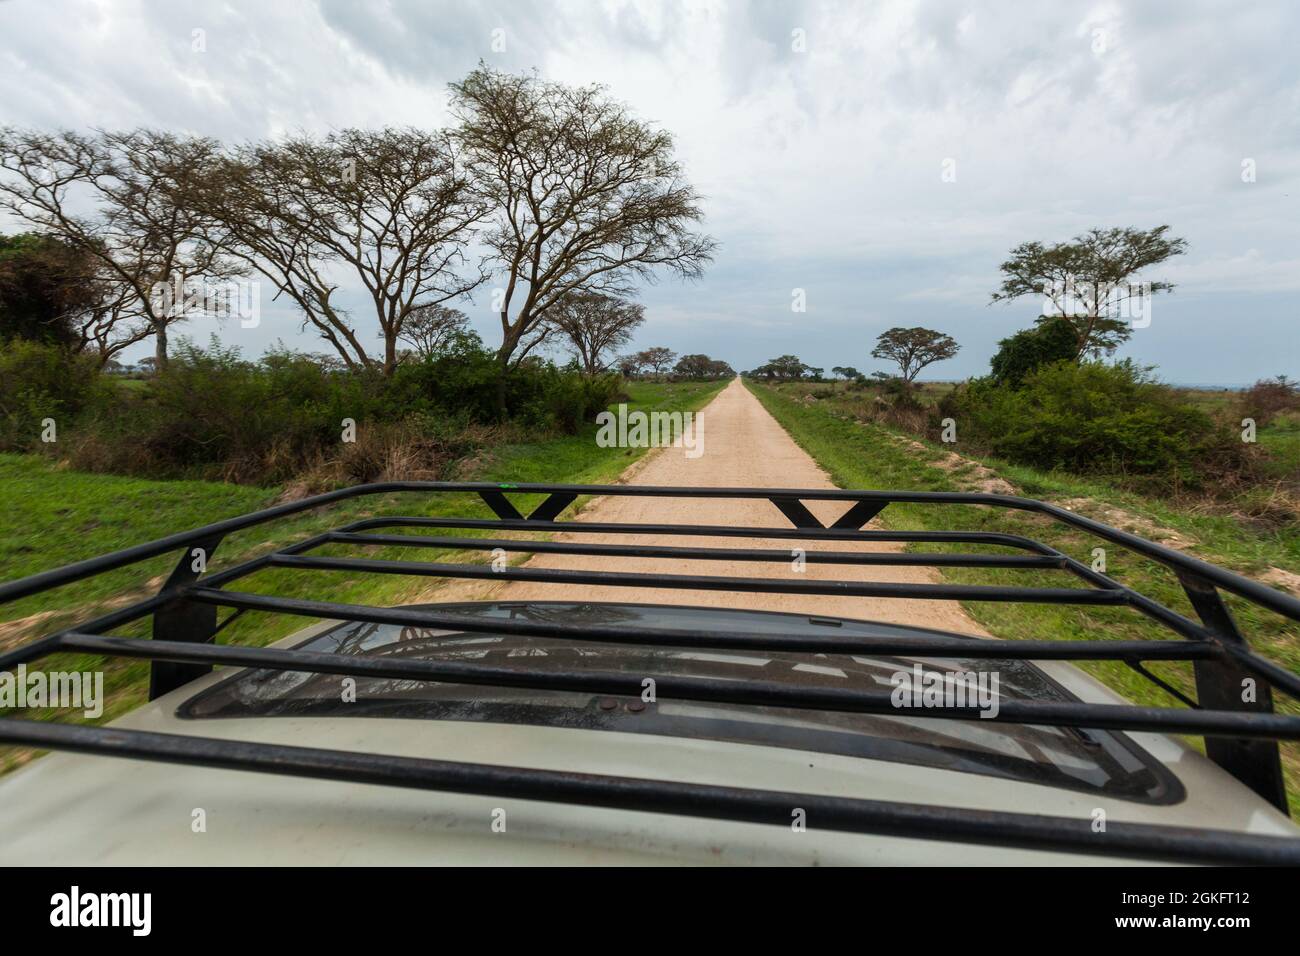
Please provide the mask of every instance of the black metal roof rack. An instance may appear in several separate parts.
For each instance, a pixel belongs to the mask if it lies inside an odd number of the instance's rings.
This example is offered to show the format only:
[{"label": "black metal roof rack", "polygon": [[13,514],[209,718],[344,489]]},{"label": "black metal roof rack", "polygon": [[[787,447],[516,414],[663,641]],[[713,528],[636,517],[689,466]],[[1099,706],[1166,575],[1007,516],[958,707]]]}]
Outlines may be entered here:
[{"label": "black metal roof rack", "polygon": [[[1009,701],[1001,703],[995,720],[1021,724],[1202,735],[1209,758],[1285,813],[1288,806],[1277,741],[1300,739],[1300,717],[1274,714],[1272,690],[1300,699],[1300,677],[1251,651],[1220,594],[1224,591],[1300,622],[1300,600],[1207,563],[1044,502],[1010,496],[968,493],[411,482],[392,482],[347,488],[231,519],[0,585],[0,605],[168,553],[184,552],[158,593],[76,626],[0,653],[0,671],[64,651],[149,659],[151,700],[208,672],[213,665],[639,696],[642,676],[586,669],[504,668],[457,661],[381,660],[316,652],[217,645],[218,607],[320,618],[642,645],[919,657],[960,656],[1020,660],[1119,660],[1171,691],[1141,664],[1145,661],[1190,661],[1199,699],[1186,708]],[[787,825],[792,806],[806,809],[810,826],[842,831],[1187,862],[1300,864],[1300,839],[1116,822],[1095,833],[1089,820],[461,763],[7,718],[0,720],[0,743],[268,773]],[[1130,608],[1174,632],[1178,641],[976,641],[955,637],[848,637],[634,628],[476,617],[433,608],[391,608],[279,597],[231,589],[234,582],[271,567],[629,587],[1116,606]],[[397,528],[759,538],[808,542],[867,541],[1005,546],[1021,553],[874,553],[807,549],[806,563],[1059,569],[1083,583],[1072,588],[832,581],[570,570],[316,556],[310,553],[329,543],[598,556],[789,563],[789,550],[615,544],[380,533]],[[884,532],[862,527],[894,502],[986,506],[1036,512],[1158,562],[1176,574],[1200,620],[1189,619],[1046,544],[1022,536],[989,532]],[[206,575],[194,570],[193,551],[201,548],[207,562],[227,534],[363,495],[477,494],[496,518],[370,517]],[[791,524],[785,527],[605,523],[556,519],[582,495],[768,500]],[[670,675],[649,675],[662,698],[866,713],[897,713],[888,693]],[[977,719],[979,710],[939,706],[908,713],[913,717]],[[113,637],[111,631],[152,616],[152,639]],[[843,502],[843,516],[823,526],[806,502]],[[525,517],[508,495],[545,495]],[[1255,682],[1254,699],[1242,700],[1243,681]]]}]

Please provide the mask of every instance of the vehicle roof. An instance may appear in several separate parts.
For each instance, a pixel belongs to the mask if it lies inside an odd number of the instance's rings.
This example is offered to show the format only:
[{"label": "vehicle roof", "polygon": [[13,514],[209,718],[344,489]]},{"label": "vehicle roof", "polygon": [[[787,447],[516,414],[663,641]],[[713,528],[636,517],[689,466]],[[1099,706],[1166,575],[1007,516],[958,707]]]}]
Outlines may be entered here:
[{"label": "vehicle roof", "polygon": [[[275,864],[630,863],[1113,864],[1123,860],[818,830],[815,817],[804,831],[747,823],[299,778],[61,753],[45,757],[0,781],[0,862],[27,864]],[[111,723],[113,727],[537,768],[1085,818],[1103,809],[1107,819],[1299,837],[1300,828],[1222,770],[1176,739],[1146,732],[1128,735],[1182,780],[1188,797],[1172,806],[1153,806],[1039,785],[883,761],[739,743],[555,727],[373,718],[236,718],[186,721],[175,714],[180,704],[233,673],[223,670],[190,683]],[[1037,666],[1084,701],[1121,704],[1123,700],[1072,665],[1048,661]],[[336,624],[328,621],[296,633],[275,646],[289,647]],[[505,833],[492,829],[496,810],[505,810]],[[202,810],[207,832],[193,832],[195,810]]]}]

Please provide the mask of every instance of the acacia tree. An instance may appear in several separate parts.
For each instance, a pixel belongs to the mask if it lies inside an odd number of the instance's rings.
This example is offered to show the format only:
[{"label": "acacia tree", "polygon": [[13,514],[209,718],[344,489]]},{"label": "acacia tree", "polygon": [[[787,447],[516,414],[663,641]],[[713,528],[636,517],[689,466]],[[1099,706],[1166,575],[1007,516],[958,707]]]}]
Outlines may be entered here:
[{"label": "acacia tree", "polygon": [[1074,329],[1077,345],[1075,359],[1112,352],[1132,335],[1131,324],[1119,316],[1131,301],[1175,288],[1163,280],[1138,285],[1134,279],[1143,270],[1186,252],[1186,240],[1167,236],[1168,224],[1148,230],[1130,228],[1092,229],[1068,242],[1046,245],[1032,241],[1016,247],[1000,268],[1005,278],[999,290],[992,295],[991,302],[1009,302],[1026,295],[1042,295],[1048,305],[1038,323],[1066,317]]},{"label": "acacia tree", "polygon": [[[480,271],[460,275],[473,226],[486,212],[460,164],[452,140],[445,134],[412,129],[344,130],[320,138],[296,136],[279,143],[251,143],[207,167],[203,210],[220,223],[228,249],[264,275],[300,308],[305,326],[312,325],[350,368],[377,366],[390,375],[397,366],[397,344],[413,311],[467,295],[486,278]],[[381,355],[373,355],[336,296],[340,269],[354,274],[368,294],[383,345]]]},{"label": "acacia tree", "polygon": [[641,365],[652,370],[655,375],[661,375],[674,365],[678,357],[677,353],[666,347],[652,347],[638,353],[636,357],[640,360]]},{"label": "acacia tree", "polygon": [[101,369],[106,368],[118,353],[156,334],[153,328],[139,316],[139,310],[134,307],[134,295],[120,283],[105,281],[101,278],[97,280],[92,278],[90,284],[95,300],[93,304],[70,317],[70,325],[75,337],[72,347],[74,352],[94,355]]},{"label": "acacia tree", "polygon": [[861,373],[856,368],[849,366],[836,366],[831,369],[832,373],[846,380],[851,379],[858,378]]},{"label": "acacia tree", "polygon": [[784,380],[793,379],[800,379],[813,370],[794,355],[786,354],[770,360],[762,369],[771,371],[769,376]]},{"label": "acacia tree", "polygon": [[878,338],[877,343],[871,354],[875,358],[883,359],[897,363],[900,369],[900,377],[904,383],[910,385],[922,369],[936,362],[952,358],[959,350],[960,346],[949,335],[920,327],[906,328],[896,327],[883,332]]},{"label": "acacia tree", "polygon": [[0,130],[0,166],[10,174],[0,179],[0,208],[78,251],[94,264],[94,282],[104,285],[106,307],[98,313],[91,337],[106,342],[120,338],[119,322],[144,323],[155,340],[155,367],[166,367],[169,327],[194,315],[173,297],[158,294],[160,289],[179,287],[188,281],[218,281],[241,273],[238,264],[222,254],[213,239],[214,223],[199,210],[195,200],[199,171],[209,165],[218,148],[212,140],[147,130],[85,134],[66,131],[51,134],[7,128]]},{"label": "acacia tree", "polygon": [[504,285],[494,306],[499,312],[503,340],[496,356],[501,370],[497,400],[499,414],[505,410],[505,372],[521,343],[540,326],[561,298],[575,290],[618,296],[630,294],[633,279],[653,280],[658,267],[686,278],[698,277],[714,251],[714,240],[691,230],[702,217],[697,193],[684,180],[669,134],[639,120],[598,86],[577,87],[543,81],[535,74],[511,75],[480,65],[460,82],[451,84],[451,110],[460,123],[455,135],[466,151],[478,195],[491,204],[490,225],[484,238]]},{"label": "acacia tree", "polygon": [[409,313],[398,335],[400,340],[410,345],[420,357],[428,358],[438,355],[456,338],[466,333],[468,326],[468,317],[461,311],[436,303],[417,305]]},{"label": "acacia tree", "polygon": [[721,360],[715,360],[704,354],[683,355],[674,368],[674,374],[682,378],[693,379],[713,379],[733,377],[735,373],[729,364]]},{"label": "acacia tree", "polygon": [[638,303],[597,293],[573,292],[560,299],[553,308],[547,322],[567,337],[585,373],[592,376],[605,368],[607,363],[604,356],[628,343],[633,333],[645,320],[644,307]]},{"label": "acacia tree", "polygon": [[644,367],[644,363],[641,357],[641,353],[634,353],[620,356],[615,360],[614,365],[622,375],[628,378],[633,378],[641,374]]}]

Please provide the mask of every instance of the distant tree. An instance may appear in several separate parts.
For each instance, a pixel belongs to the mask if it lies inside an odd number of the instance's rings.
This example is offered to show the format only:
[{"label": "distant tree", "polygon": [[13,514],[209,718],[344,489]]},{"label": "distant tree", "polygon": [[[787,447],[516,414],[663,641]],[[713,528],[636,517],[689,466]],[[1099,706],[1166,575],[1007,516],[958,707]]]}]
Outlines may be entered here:
[{"label": "distant tree", "polygon": [[999,351],[991,358],[992,377],[996,383],[1019,386],[1026,376],[1041,366],[1060,361],[1075,360],[1077,356],[1077,339],[1072,324],[1060,317],[1042,323],[1031,329],[1021,331],[999,342]]},{"label": "distant tree", "polygon": [[398,333],[398,339],[411,346],[417,355],[423,358],[430,358],[442,353],[451,342],[468,329],[468,317],[462,312],[438,303],[425,303],[412,308]]},{"label": "distant tree", "polygon": [[783,380],[794,380],[802,378],[813,370],[794,355],[787,354],[772,359],[756,371],[762,373],[762,377]]},{"label": "distant tree", "polygon": [[936,362],[951,358],[957,353],[960,347],[950,336],[936,331],[919,327],[906,328],[896,327],[886,331],[879,336],[871,356],[898,364],[900,371],[900,379],[909,386],[922,369]]},{"label": "distant tree", "polygon": [[1257,381],[1253,386],[1238,394],[1236,403],[1237,411],[1234,417],[1252,417],[1258,426],[1263,426],[1272,422],[1280,413],[1300,409],[1300,392],[1295,381],[1284,374],[1270,379]]},{"label": "distant tree", "polygon": [[1076,336],[1075,359],[1112,352],[1131,336],[1131,324],[1119,316],[1123,308],[1137,297],[1173,290],[1173,284],[1161,280],[1138,286],[1134,278],[1142,271],[1186,252],[1186,240],[1166,236],[1170,226],[1162,225],[1149,230],[1129,228],[1092,229],[1068,242],[1045,245],[1039,242],[1026,242],[1011,251],[1010,258],[999,266],[1005,278],[1000,289],[992,295],[991,302],[1010,302],[1026,295],[1044,296],[1046,308],[1039,322],[1062,316],[1068,319]]},{"label": "distant tree", "polygon": [[651,369],[655,375],[660,375],[673,366],[677,359],[677,353],[665,347],[653,347],[638,353],[638,357],[644,367]]},{"label": "distant tree", "polygon": [[609,354],[629,342],[634,332],[645,321],[644,306],[617,297],[587,292],[574,292],[560,298],[552,309],[547,321],[566,337],[585,374],[593,375],[607,367]]},{"label": "distant tree", "polygon": [[452,113],[460,123],[455,135],[466,153],[477,193],[491,203],[489,231],[483,238],[505,281],[500,306],[502,341],[497,357],[502,373],[497,397],[498,413],[505,412],[505,370],[523,339],[545,320],[560,298],[577,290],[627,296],[634,278],[652,279],[657,268],[688,278],[699,277],[716,243],[691,229],[702,217],[698,197],[673,154],[672,136],[638,119],[599,86],[576,87],[542,80],[535,74],[511,75],[482,65],[451,86]]},{"label": "distant tree", "polygon": [[726,362],[713,359],[704,354],[683,355],[674,368],[674,374],[681,378],[699,380],[725,378],[734,376],[734,371]]},{"label": "distant tree", "polygon": [[635,378],[641,373],[644,367],[644,363],[639,352],[620,356],[615,360],[614,365],[622,375],[628,378]]},{"label": "distant tree", "polygon": [[832,373],[846,380],[859,378],[861,374],[856,368],[847,366],[837,366],[832,368]]}]

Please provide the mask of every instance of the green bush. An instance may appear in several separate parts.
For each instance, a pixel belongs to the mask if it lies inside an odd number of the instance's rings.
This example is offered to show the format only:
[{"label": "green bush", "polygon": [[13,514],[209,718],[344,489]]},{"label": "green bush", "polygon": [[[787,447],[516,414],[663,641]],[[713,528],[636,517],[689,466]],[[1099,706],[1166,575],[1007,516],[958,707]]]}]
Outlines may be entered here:
[{"label": "green bush", "polygon": [[1078,351],[1078,342],[1072,326],[1066,319],[1048,318],[1032,329],[1021,331],[999,342],[999,350],[990,360],[994,383],[1018,387],[1028,375],[1042,366],[1066,360],[1074,361]]},{"label": "green bush", "polygon": [[[495,423],[499,368],[495,356],[471,334],[453,343],[449,349],[434,357],[403,363],[385,386],[383,402],[390,414],[397,415],[418,412],[452,415],[468,423]],[[572,433],[595,418],[622,390],[622,379],[616,372],[587,377],[573,365],[561,369],[552,363],[531,358],[510,368],[506,375],[506,397],[507,419],[512,423],[534,429]]]},{"label": "green bush", "polygon": [[74,354],[55,344],[31,340],[13,339],[0,342],[0,450],[24,450],[40,445],[44,419],[53,419],[55,426],[55,437],[59,438],[88,405],[102,400],[106,389],[99,376],[97,363],[93,357]]},{"label": "green bush", "polygon": [[957,419],[960,435],[997,456],[1045,470],[1064,469],[1079,473],[1148,476],[1165,485],[1197,486],[1217,464],[1225,465],[1236,452],[1230,435],[1202,411],[1179,400],[1174,391],[1151,380],[1148,371],[1127,360],[1113,364],[1097,361],[1052,363],[1028,374],[1017,389],[990,379],[975,380],[948,396],[939,411]]},{"label": "green bush", "polygon": [[[483,444],[486,435],[499,428],[494,409],[498,372],[494,356],[469,335],[438,356],[402,363],[388,379],[376,371],[337,369],[314,357],[280,350],[255,363],[214,341],[206,350],[182,340],[165,368],[141,390],[112,390],[81,415],[70,441],[58,449],[76,468],[163,478],[196,477],[256,484],[343,482],[379,475],[417,477],[447,472],[458,456]],[[510,370],[507,382],[509,424],[538,432],[576,432],[612,401],[622,385],[619,375],[586,376],[548,362],[530,361]],[[345,419],[354,422],[356,442],[341,441]]]}]

